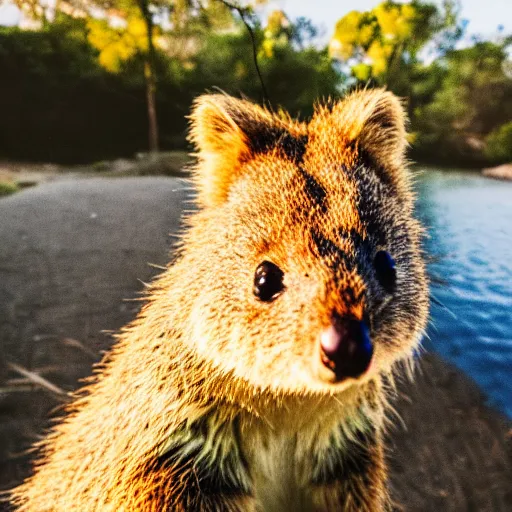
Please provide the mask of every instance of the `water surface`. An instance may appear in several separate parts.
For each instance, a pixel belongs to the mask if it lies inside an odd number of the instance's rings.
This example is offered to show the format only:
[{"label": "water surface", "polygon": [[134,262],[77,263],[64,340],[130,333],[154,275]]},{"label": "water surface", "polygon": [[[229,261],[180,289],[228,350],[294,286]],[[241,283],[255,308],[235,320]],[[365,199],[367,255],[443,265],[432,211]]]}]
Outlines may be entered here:
[{"label": "water surface", "polygon": [[447,284],[433,286],[432,295],[445,306],[432,305],[432,320],[425,345],[440,354],[470,375],[486,393],[489,402],[512,418],[512,183],[485,178],[476,173],[426,169],[418,178],[418,215],[428,227],[427,251],[437,260],[429,266],[432,274],[443,279]]}]

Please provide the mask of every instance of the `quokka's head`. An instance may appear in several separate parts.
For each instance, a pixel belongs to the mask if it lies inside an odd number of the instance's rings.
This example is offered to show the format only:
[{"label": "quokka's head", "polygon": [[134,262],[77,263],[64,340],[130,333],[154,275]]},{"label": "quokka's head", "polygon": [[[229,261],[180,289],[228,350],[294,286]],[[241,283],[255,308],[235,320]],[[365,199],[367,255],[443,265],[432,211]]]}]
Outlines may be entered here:
[{"label": "quokka's head", "polygon": [[310,123],[297,123],[281,113],[275,114],[249,102],[221,95],[206,95],[197,99],[191,118],[191,139],[197,148],[198,160],[195,176],[200,212],[193,217],[185,242],[184,259],[192,268],[189,272],[190,287],[186,301],[191,305],[187,338],[200,356],[256,387],[285,392],[332,393],[389,371],[397,360],[411,355],[425,327],[428,309],[428,292],[419,239],[422,231],[413,216],[413,201],[404,154],[406,144],[403,109],[399,101],[389,92],[374,90],[354,93],[338,103],[318,107]]}]

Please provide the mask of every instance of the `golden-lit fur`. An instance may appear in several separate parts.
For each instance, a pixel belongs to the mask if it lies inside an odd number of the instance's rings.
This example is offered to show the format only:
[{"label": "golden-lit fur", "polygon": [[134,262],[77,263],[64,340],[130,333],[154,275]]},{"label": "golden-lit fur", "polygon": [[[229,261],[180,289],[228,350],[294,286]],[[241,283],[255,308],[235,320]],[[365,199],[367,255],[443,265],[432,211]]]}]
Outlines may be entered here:
[{"label": "golden-lit fur", "polygon": [[[421,228],[412,216],[413,196],[404,158],[405,140],[404,113],[398,100],[386,91],[356,92],[337,104],[319,107],[309,124],[297,122],[244,101],[217,94],[198,98],[191,119],[191,138],[199,153],[194,175],[199,211],[190,217],[177,260],[150,286],[147,302],[135,321],[122,330],[114,347],[63,419],[40,445],[41,454],[33,475],[11,493],[19,511],[225,511],[370,511],[389,509],[382,441],[386,404],[385,376],[391,375],[397,361],[409,358],[424,329],[428,310],[427,285],[419,243]],[[329,325],[332,312],[370,322],[374,352],[371,369],[359,378],[333,383],[326,381],[319,355],[319,333]],[[265,259],[282,268],[286,290],[270,304],[256,300],[252,290],[255,269]],[[385,297],[371,267],[371,257],[381,248],[389,251],[397,263],[397,290]],[[330,245],[358,264],[333,266]]]}]

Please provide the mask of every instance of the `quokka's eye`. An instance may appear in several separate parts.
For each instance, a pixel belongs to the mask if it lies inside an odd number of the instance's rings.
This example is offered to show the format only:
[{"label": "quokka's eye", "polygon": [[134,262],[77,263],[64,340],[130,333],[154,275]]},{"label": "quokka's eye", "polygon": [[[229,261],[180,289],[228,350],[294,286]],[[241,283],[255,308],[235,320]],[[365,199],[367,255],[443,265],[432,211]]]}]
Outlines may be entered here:
[{"label": "quokka's eye", "polygon": [[378,251],[374,259],[374,267],[376,271],[378,280],[382,286],[388,293],[392,293],[395,289],[396,285],[396,276],[395,261],[387,251],[380,250],[382,251]]},{"label": "quokka's eye", "polygon": [[253,292],[258,299],[265,302],[272,302],[284,289],[283,279],[284,275],[281,269],[274,264],[268,261],[263,261],[257,268],[255,274]]}]

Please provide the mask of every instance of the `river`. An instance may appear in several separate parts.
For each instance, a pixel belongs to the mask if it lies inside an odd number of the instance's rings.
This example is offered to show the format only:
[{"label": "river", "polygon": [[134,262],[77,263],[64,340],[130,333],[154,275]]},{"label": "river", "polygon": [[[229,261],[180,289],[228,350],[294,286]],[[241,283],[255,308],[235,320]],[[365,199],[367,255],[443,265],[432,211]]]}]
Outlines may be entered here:
[{"label": "river", "polygon": [[497,181],[482,177],[477,173],[452,170],[438,170],[430,168],[422,170],[417,180],[418,199],[417,206],[418,215],[427,227],[428,235],[425,245],[433,260],[429,267],[431,274],[444,283],[432,285],[433,303],[431,309],[432,319],[425,344],[426,348],[437,352],[463,370],[477,382],[488,398],[488,402],[512,418],[512,182]]}]

